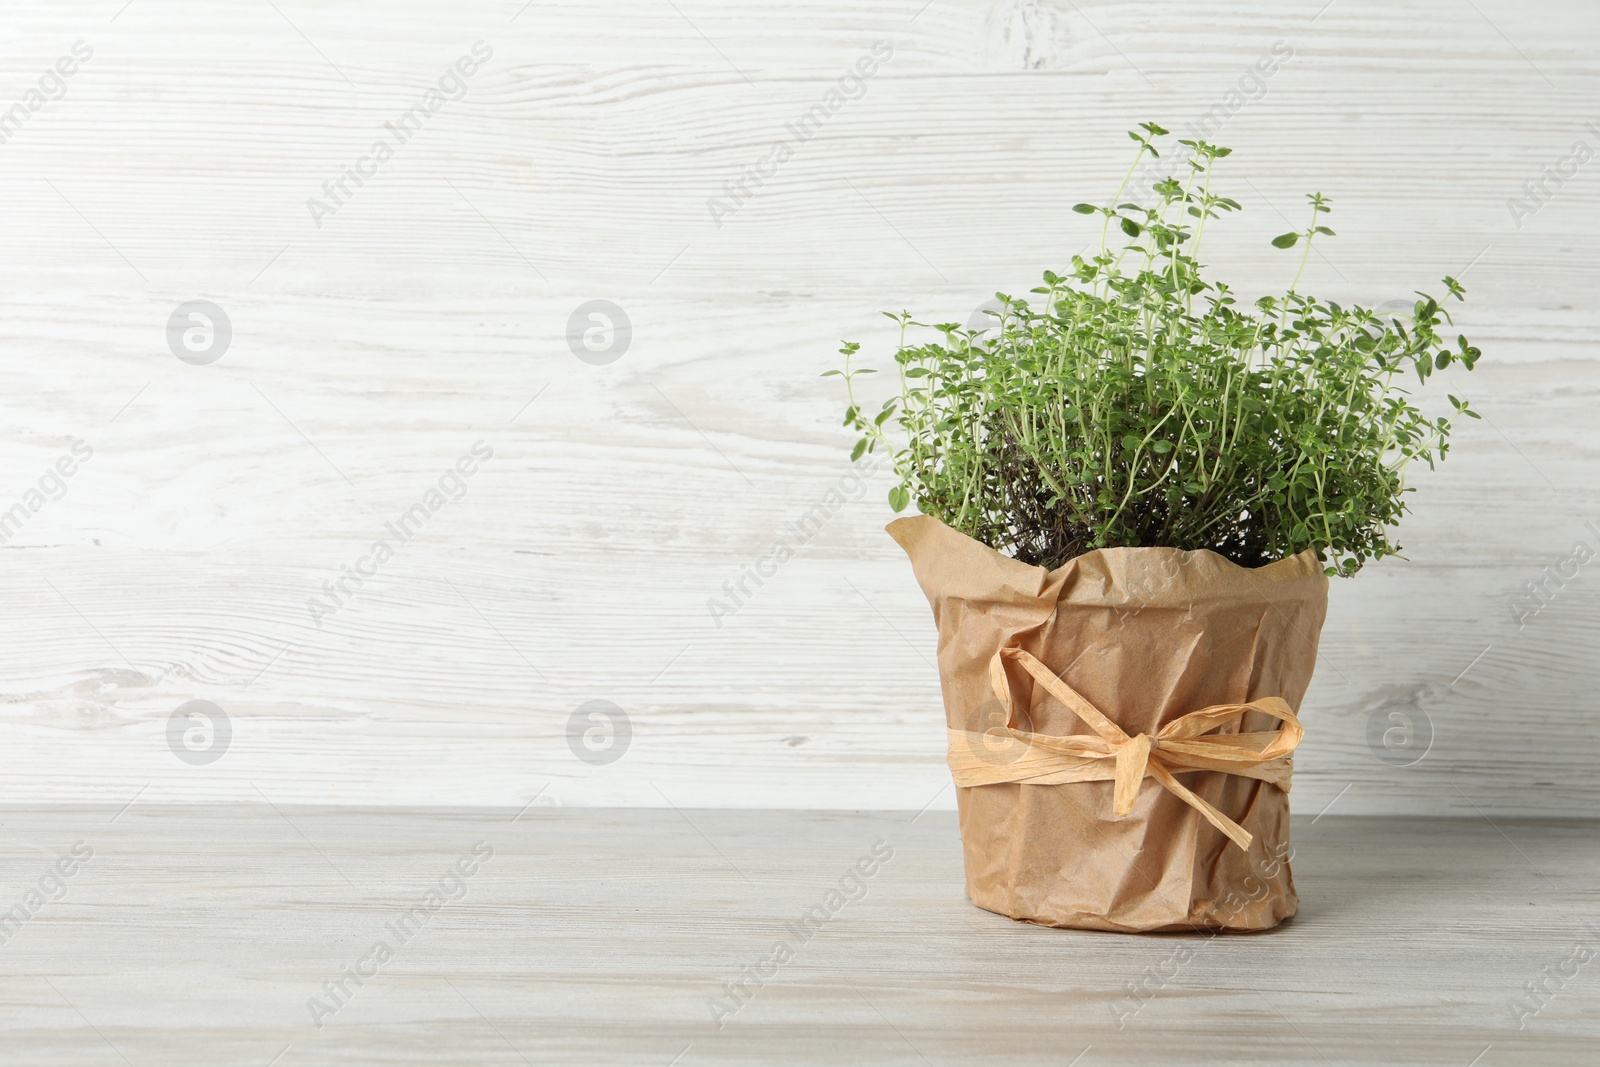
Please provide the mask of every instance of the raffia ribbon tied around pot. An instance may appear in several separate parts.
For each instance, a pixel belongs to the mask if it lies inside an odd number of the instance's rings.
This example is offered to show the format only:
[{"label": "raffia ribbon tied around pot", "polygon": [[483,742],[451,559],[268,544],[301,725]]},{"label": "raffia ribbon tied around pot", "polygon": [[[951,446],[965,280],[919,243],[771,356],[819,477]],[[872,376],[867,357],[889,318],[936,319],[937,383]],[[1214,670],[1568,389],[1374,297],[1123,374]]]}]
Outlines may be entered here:
[{"label": "raffia ribbon tied around pot", "polygon": [[[1006,715],[1005,725],[982,732],[948,729],[948,763],[957,787],[970,787],[1006,783],[1053,785],[1113,780],[1113,812],[1120,817],[1130,814],[1144,779],[1148,776],[1188,804],[1246,852],[1254,839],[1243,827],[1180,783],[1174,775],[1186,771],[1217,771],[1267,782],[1289,791],[1293,768],[1292,754],[1303,738],[1303,727],[1287,703],[1279,697],[1267,697],[1241,704],[1221,704],[1194,711],[1165,724],[1154,734],[1128,734],[1026,650],[1001,647],[990,661],[990,681]],[[1003,665],[1009,658],[1094,730],[1094,734],[1053,736],[1016,729],[1017,706]],[[1282,723],[1277,731],[1241,733],[1236,730],[1246,712],[1260,711]]]}]

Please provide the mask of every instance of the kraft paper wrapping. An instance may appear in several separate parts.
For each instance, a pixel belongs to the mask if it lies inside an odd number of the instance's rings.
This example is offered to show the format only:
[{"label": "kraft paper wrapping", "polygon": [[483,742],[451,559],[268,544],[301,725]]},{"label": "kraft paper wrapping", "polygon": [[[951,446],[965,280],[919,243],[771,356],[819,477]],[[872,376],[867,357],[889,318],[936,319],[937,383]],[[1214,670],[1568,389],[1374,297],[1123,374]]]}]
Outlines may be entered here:
[{"label": "kraft paper wrapping", "polygon": [[[1289,866],[1289,774],[1300,727],[1294,716],[1313,673],[1329,582],[1311,551],[1258,568],[1243,568],[1212,552],[1154,548],[1092,550],[1051,571],[1016,561],[924,515],[891,522],[887,531],[905,550],[934,613],[969,897],[979,908],[1043,925],[1128,932],[1267,929],[1294,914],[1298,903]],[[1184,769],[1181,749],[1199,749],[1260,752],[1256,761],[1206,763],[1236,771]],[[1194,738],[1201,719],[1222,723],[1213,733],[1186,743],[1157,740],[1163,729]],[[1061,752],[1043,754],[1054,762],[1035,775],[1026,764],[1055,739]],[[1008,781],[962,786],[960,782],[1032,775],[1055,784]]]}]

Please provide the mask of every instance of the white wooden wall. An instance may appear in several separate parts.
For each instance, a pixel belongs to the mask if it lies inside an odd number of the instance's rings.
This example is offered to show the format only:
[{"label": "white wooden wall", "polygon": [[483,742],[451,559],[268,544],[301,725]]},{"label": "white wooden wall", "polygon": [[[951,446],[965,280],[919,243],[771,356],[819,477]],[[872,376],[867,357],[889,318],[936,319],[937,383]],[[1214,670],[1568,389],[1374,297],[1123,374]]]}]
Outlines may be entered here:
[{"label": "white wooden wall", "polygon": [[[1600,792],[1600,564],[1583,566],[1520,628],[1513,600],[1582,540],[1600,551],[1599,315],[1600,159],[1578,167],[1529,218],[1507,204],[1581,142],[1600,150],[1600,7],[1574,2],[1309,0],[1305,3],[901,0],[819,3],[266,0],[6,5],[0,108],[9,108],[81,40],[94,54],[1,145],[0,346],[4,361],[0,511],[20,501],[79,440],[93,452],[0,550],[0,803],[157,800],[388,804],[949,807],[929,612],[883,526],[889,477],[879,472],[731,617],[714,621],[706,605],[835,487],[852,488],[831,367],[840,337],[857,338],[886,367],[892,338],[883,308],[959,321],[998,288],[1018,293],[1092,239],[1093,224],[1066,207],[1108,195],[1129,158],[1124,129],[1149,118],[1181,131],[1215,107],[1214,138],[1236,148],[1221,179],[1247,210],[1213,235],[1208,257],[1243,290],[1283,285],[1294,263],[1266,240],[1299,222],[1304,191],[1331,195],[1338,232],[1307,269],[1319,292],[1379,304],[1456,273],[1471,291],[1460,319],[1487,355],[1461,389],[1483,410],[1438,474],[1419,477],[1407,554],[1336,585],[1296,788],[1297,811],[1592,815]],[[493,457],[319,629],[306,605],[481,440]],[[481,39],[493,56],[319,228],[306,206]],[[706,202],[753,165],[878,42],[893,56],[732,213],[715,222]],[[623,307],[633,329],[625,353],[605,366],[578,359],[565,339],[570,314],[595,298]],[[225,309],[233,340],[209,366],[179,361],[167,347],[168,316],[196,298]],[[191,699],[222,707],[233,734],[222,759],[192,766],[168,748],[169,717]],[[619,760],[587,763],[568,744],[573,710],[598,699],[625,712],[632,735]],[[1394,712],[1431,725],[1431,750],[1412,767],[1367,739]],[[1248,102],[1235,90],[1278,41],[1293,51]]]}]

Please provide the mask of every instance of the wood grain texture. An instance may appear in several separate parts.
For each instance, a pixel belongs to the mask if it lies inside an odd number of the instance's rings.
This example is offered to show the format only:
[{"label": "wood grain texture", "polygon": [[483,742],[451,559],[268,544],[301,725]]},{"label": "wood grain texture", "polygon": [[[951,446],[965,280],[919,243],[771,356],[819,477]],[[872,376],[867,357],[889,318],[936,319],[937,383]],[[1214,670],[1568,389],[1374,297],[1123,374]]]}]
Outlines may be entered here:
[{"label": "wood grain texture", "polygon": [[[1302,912],[1278,930],[1255,936],[1127,936],[1029,927],[972,907],[964,898],[953,814],[666,810],[386,811],[275,806],[248,804],[4,810],[3,904],[18,901],[63,854],[93,852],[0,947],[0,1064],[484,1064],[1071,1064],[1088,1067],[1165,1062],[1348,1065],[1438,1064],[1545,1067],[1589,1063],[1600,1031],[1600,962],[1567,962],[1600,945],[1594,822],[1326,818],[1296,822],[1293,863]],[[781,942],[791,950],[729,1013],[712,1008]],[[395,925],[433,888],[443,903],[414,928]],[[350,969],[367,975],[336,1001],[323,987]],[[1544,981],[1540,1010],[1518,1014],[1529,982]],[[802,939],[795,924],[816,905],[823,910]],[[860,859],[870,874],[840,884]]]},{"label": "wood grain texture", "polygon": [[[1600,18],[1588,5],[1125,3],[612,4],[547,3],[14,4],[0,104],[19,99],[79,39],[95,53],[0,149],[9,223],[0,259],[1,511],[23,496],[80,439],[95,453],[0,550],[0,801],[246,801],[255,782],[286,803],[522,805],[536,794],[567,804],[917,808],[948,805],[928,612],[883,526],[888,476],[877,474],[727,619],[707,607],[848,477],[835,383],[819,380],[842,336],[860,339],[883,366],[893,338],[879,308],[961,320],[997,288],[1021,292],[1095,236],[1066,206],[1114,188],[1125,161],[1123,128],[1152,117],[1178,130],[1218,107],[1278,40],[1294,52],[1220,127],[1245,210],[1209,254],[1244,290],[1281,284],[1293,267],[1266,245],[1313,187],[1334,198],[1339,236],[1307,269],[1319,292],[1379,304],[1456,272],[1471,290],[1461,320],[1488,355],[1461,388],[1484,410],[1438,473],[1419,477],[1407,553],[1335,588],[1318,679],[1307,699],[1296,808],[1311,813],[1576,814],[1595,810],[1597,579],[1585,567],[1534,617],[1518,621],[1515,599],[1598,521],[1596,161],[1517,226],[1506,201],[1594,133]],[[495,455],[338,613],[315,626],[307,605],[479,440]],[[480,39],[494,57],[319,228],[305,206]],[[894,56],[719,227],[707,207],[881,39]],[[226,309],[234,341],[220,362],[192,367],[169,353],[163,329],[177,304],[199,297]],[[581,363],[564,337],[575,307],[597,297],[619,303],[634,324],[630,348],[608,367]],[[201,698],[227,711],[232,747],[208,767],[179,762],[165,741],[174,709]],[[577,760],[567,734],[575,708],[611,700],[630,720],[630,747],[608,766]],[[1376,756],[1368,732],[1427,721],[1433,741],[1421,763],[1395,767]]]}]

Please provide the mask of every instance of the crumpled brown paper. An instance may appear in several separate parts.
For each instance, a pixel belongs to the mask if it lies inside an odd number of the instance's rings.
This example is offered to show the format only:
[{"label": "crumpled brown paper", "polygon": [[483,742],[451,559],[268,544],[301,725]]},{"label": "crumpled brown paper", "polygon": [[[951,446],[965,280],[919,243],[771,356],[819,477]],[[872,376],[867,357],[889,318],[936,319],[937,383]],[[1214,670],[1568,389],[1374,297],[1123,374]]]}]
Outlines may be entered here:
[{"label": "crumpled brown paper", "polygon": [[[1088,552],[1051,571],[1013,560],[925,515],[893,521],[887,530],[907,553],[939,627],[938,659],[949,730],[984,734],[1005,726],[1007,715],[991,684],[991,663],[1002,648],[1027,651],[1130,736],[1149,733],[1200,708],[1280,697],[1296,710],[1312,677],[1327,598],[1327,577],[1311,551],[1255,569],[1241,567],[1214,553],[1163,548],[1113,548]],[[978,906],[1015,919],[1055,926],[1129,932],[1210,929],[1244,931],[1270,928],[1296,912],[1297,898],[1289,868],[1288,791],[1279,785],[1221,771],[1187,770],[1176,774],[1183,785],[1244,829],[1252,838],[1248,851],[1237,846],[1188,803],[1153,779],[1144,778],[1127,816],[1113,814],[1113,781],[1078,781],[1053,785],[1003,783],[957,788],[969,899]],[[1094,731],[1010,658],[1004,666],[1021,729],[1041,736],[1084,735]],[[1262,732],[1279,729],[1272,716],[1250,710],[1231,731]],[[1000,744],[989,758],[1012,758]]]}]

